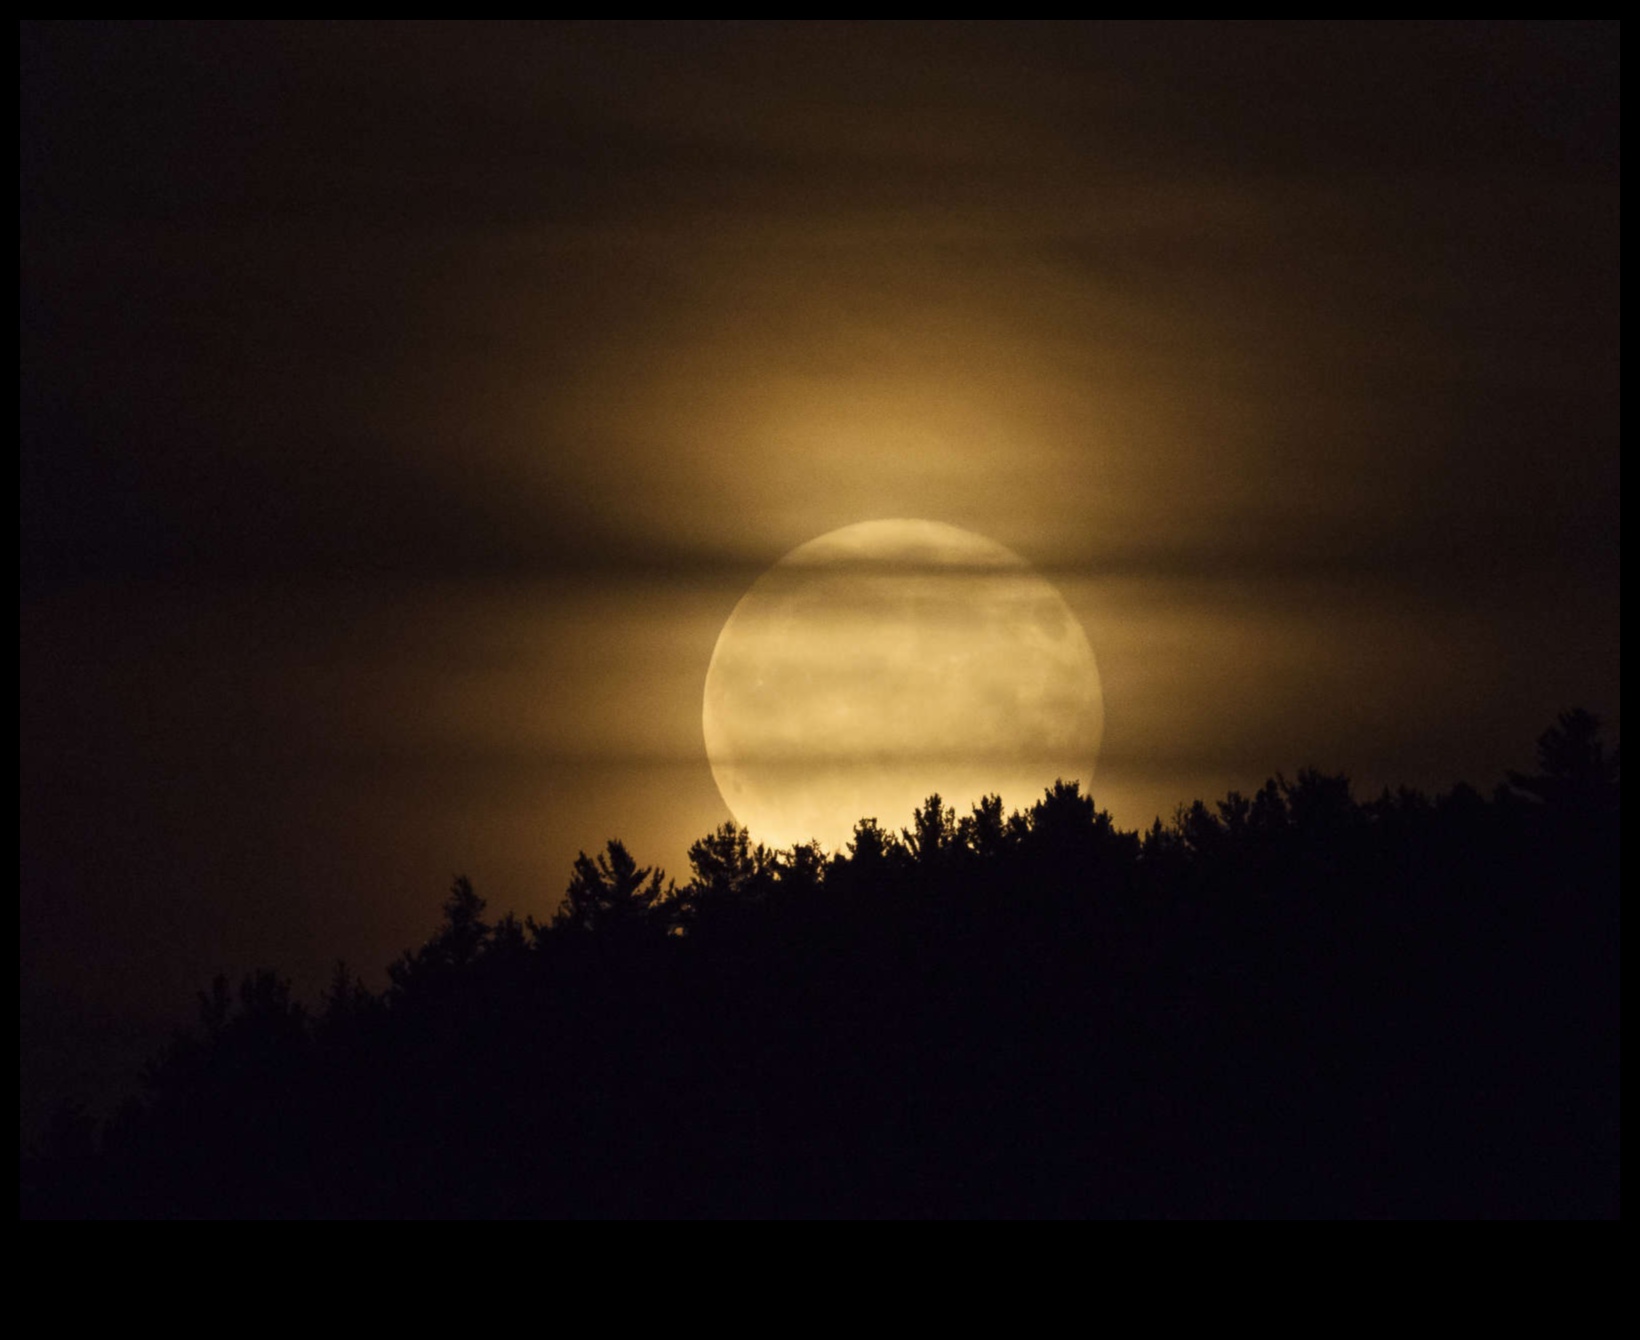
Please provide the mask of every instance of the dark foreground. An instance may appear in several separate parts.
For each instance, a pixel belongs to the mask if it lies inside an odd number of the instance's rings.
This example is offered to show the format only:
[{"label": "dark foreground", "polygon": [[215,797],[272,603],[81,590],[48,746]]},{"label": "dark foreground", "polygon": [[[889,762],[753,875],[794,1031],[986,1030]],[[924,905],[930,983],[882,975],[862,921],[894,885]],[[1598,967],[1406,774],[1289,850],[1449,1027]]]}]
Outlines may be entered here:
[{"label": "dark foreground", "polygon": [[24,1217],[1247,1217],[1615,1217],[1620,1209],[1619,771],[1585,716],[1570,713],[1541,741],[1539,769],[1486,797],[1464,787],[1433,800],[1408,792],[1358,804],[1342,780],[1311,773],[1189,811],[1143,835],[1120,832],[1073,788],[1059,788],[1023,817],[983,805],[962,821],[933,799],[903,836],[864,823],[848,856],[760,852],[730,828],[696,844],[690,884],[669,890],[614,843],[598,861],[580,860],[563,911],[551,926],[485,921],[482,901],[458,881],[437,936],[394,966],[388,990],[372,994],[344,972],[312,1014],[272,972],[202,995],[200,1025],[152,1065],[143,1095],[98,1133],[66,1111],[46,1147],[23,1160]]}]

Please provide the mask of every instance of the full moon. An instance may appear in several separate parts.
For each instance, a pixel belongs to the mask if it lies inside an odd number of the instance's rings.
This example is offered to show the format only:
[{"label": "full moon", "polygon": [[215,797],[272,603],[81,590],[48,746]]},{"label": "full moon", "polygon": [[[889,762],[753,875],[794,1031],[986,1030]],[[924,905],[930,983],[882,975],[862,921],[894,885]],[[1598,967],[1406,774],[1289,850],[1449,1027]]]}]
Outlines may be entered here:
[{"label": "full moon", "polygon": [[829,851],[841,850],[861,818],[874,818],[891,830],[909,825],[913,810],[935,792],[962,817],[982,796],[999,794],[1008,810],[1029,807],[1057,779],[1091,781],[1103,731],[1103,701],[1097,665],[1082,627],[1058,591],[1014,552],[980,535],[933,521],[898,519],[858,523],[827,533],[785,554],[741,599],[719,635],[706,680],[703,709],[705,745],[715,781],[733,816],[758,840],[780,848],[816,839]]}]

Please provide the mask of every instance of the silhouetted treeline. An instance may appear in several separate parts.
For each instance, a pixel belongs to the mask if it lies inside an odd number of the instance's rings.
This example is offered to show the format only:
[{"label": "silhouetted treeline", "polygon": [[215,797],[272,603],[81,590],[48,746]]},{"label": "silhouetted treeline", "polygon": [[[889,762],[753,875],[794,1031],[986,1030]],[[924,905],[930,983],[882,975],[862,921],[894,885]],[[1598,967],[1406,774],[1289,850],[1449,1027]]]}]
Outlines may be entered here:
[{"label": "silhouetted treeline", "polygon": [[614,841],[594,860],[583,855],[552,923],[494,919],[466,880],[456,880],[434,938],[392,966],[386,990],[371,992],[343,968],[312,1012],[271,972],[200,994],[200,1023],[150,1066],[144,1091],[97,1135],[66,1111],[44,1149],[23,1162],[22,1213],[40,1216],[1613,1216],[1619,1212],[1619,765],[1588,713],[1570,712],[1541,738],[1536,772],[1512,775],[1488,797],[1464,785],[1432,798],[1406,789],[1360,803],[1344,778],[1307,771],[1209,806],[1198,802],[1142,834],[1121,831],[1074,785],[1055,786],[1029,812],[1006,815],[993,797],[962,816],[933,796],[903,831],[862,820],[846,853],[765,850],[731,825],[694,844],[688,882],[672,885]]}]

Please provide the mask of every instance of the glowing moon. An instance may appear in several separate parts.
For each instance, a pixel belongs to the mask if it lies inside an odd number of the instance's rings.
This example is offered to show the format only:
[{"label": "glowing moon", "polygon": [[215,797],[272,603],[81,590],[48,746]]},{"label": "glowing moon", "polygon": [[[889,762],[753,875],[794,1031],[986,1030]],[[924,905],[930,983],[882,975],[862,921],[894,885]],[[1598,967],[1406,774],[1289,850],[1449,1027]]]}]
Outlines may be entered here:
[{"label": "glowing moon", "polygon": [[1089,783],[1104,726],[1102,695],[1096,661],[1081,626],[1057,590],[1009,549],[972,532],[926,520],[881,520],[843,527],[792,550],[754,584],[736,607],[718,638],[704,688],[703,729],[713,776],[729,809],[756,839],[779,847],[818,838],[829,851],[840,850],[860,818],[873,817],[892,830],[909,825],[913,809],[935,791],[962,816],[985,794],[999,793],[1008,809],[1029,807],[1058,778]]}]

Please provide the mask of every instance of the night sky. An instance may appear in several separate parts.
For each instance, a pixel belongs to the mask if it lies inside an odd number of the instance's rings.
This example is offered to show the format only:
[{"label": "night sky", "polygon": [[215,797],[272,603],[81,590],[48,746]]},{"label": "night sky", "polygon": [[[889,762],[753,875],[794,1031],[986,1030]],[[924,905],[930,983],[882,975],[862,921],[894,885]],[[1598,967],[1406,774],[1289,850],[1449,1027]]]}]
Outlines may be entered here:
[{"label": "night sky", "polygon": [[1619,29],[1611,25],[24,26],[20,51],[20,1094],[25,1131],[60,1096],[115,1094],[213,973],[277,965],[311,996],[339,957],[370,975],[429,933],[458,871],[496,908],[550,916],[577,854],[613,837],[681,876],[689,843],[728,818],[702,750],[701,693],[717,633],[750,583],[785,552],[829,530],[872,518],[927,517],[998,540],[1052,579],[1083,624],[1103,677],[1106,726],[1093,795],[1126,828],[1307,764],[1349,774],[1357,789],[1498,782],[1562,708],[1583,704],[1620,728]]}]

